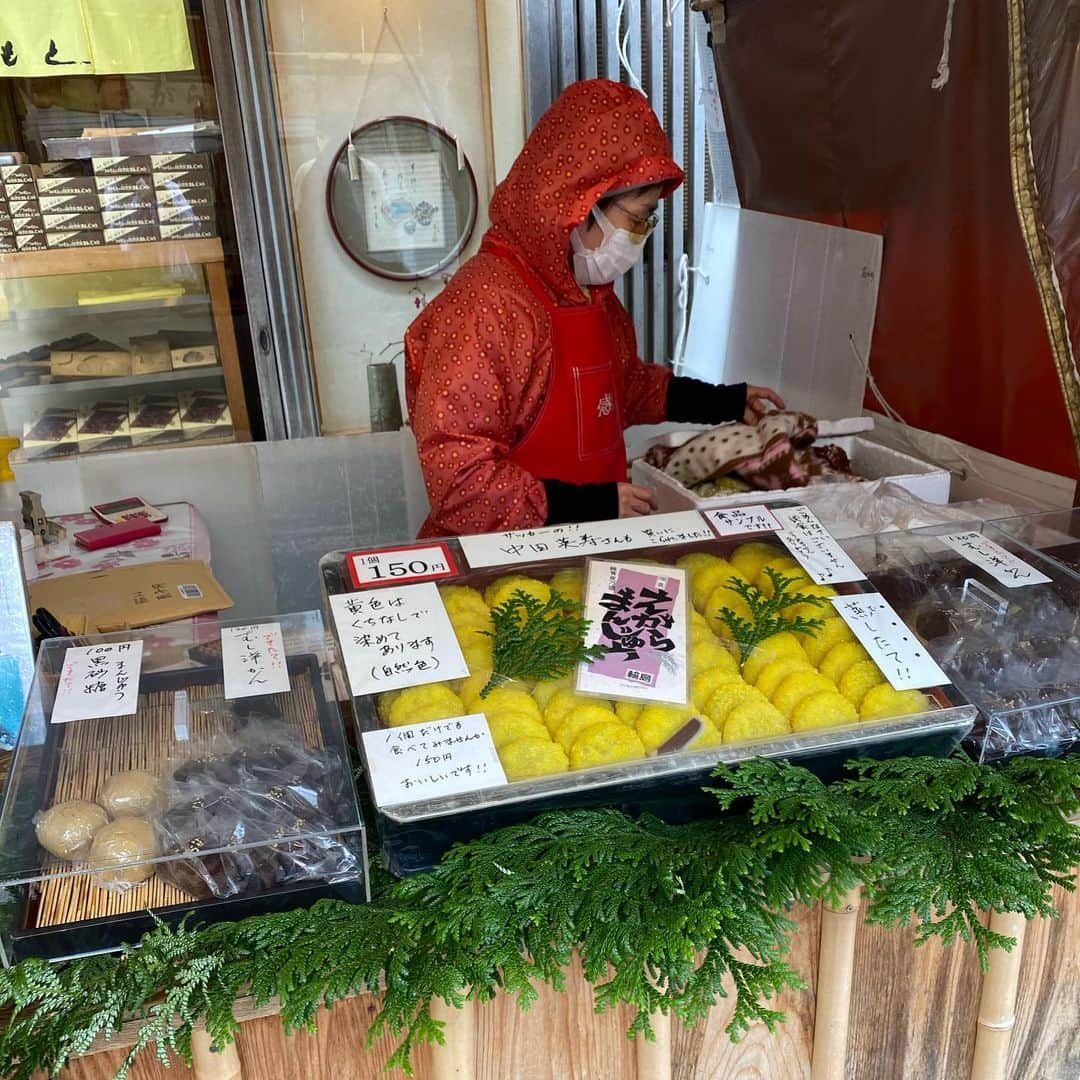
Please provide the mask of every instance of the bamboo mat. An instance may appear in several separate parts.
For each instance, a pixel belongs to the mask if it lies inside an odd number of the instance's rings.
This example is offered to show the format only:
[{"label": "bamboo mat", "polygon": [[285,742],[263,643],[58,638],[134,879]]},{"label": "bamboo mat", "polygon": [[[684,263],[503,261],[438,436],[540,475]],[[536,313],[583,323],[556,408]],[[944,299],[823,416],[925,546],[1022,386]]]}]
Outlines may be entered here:
[{"label": "bamboo mat", "polygon": [[[110,775],[127,770],[145,770],[167,779],[170,760],[185,757],[210,743],[214,737],[231,733],[232,719],[218,711],[198,707],[224,696],[221,682],[184,687],[189,699],[187,743],[176,741],[174,727],[174,690],[139,695],[137,716],[82,721],[67,728],[59,759],[55,787],[43,806],[71,799],[95,800]],[[28,906],[27,928],[40,928],[193,902],[193,898],[156,876],[122,894],[99,887],[94,874],[86,873],[75,876],[48,880],[38,884],[38,904]],[[316,699],[309,672],[292,673],[292,692],[272,696],[286,724],[296,728],[309,748],[320,749],[323,745]]]}]

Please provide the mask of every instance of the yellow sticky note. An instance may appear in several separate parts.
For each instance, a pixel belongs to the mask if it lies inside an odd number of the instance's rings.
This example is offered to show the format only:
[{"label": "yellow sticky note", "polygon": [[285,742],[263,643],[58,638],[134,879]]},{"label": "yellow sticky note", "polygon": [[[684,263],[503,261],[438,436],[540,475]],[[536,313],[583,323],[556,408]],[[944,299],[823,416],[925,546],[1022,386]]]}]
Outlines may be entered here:
[{"label": "yellow sticky note", "polygon": [[81,0],[49,0],[48,3],[20,2],[0,4],[0,76],[17,77],[50,76],[93,73],[92,57],[84,20]]},{"label": "yellow sticky note", "polygon": [[127,74],[189,70],[194,68],[184,0],[81,0],[95,74]]}]

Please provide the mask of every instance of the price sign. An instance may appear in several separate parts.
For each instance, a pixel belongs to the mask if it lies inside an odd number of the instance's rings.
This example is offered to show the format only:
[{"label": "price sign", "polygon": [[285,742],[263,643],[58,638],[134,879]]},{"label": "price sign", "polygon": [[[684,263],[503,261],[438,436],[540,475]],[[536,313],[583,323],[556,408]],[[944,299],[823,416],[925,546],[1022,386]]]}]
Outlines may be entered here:
[{"label": "price sign", "polygon": [[771,511],[763,505],[748,506],[704,511],[706,517],[718,535],[723,538],[755,533],[780,531],[783,527]]},{"label": "price sign", "polygon": [[636,518],[542,527],[536,529],[462,537],[461,543],[471,567],[478,568],[571,557],[606,552],[667,546],[713,540],[714,534],[700,514],[694,510]]},{"label": "price sign", "polygon": [[224,697],[230,700],[258,695],[289,692],[291,688],[286,663],[286,656],[281,627],[278,622],[221,628],[221,636],[224,683]]},{"label": "price sign", "polygon": [[598,659],[578,666],[577,691],[612,697],[685,705],[688,699],[686,573],[683,569],[594,560],[590,561],[584,612],[591,623],[586,644],[604,648],[605,654]]},{"label": "price sign", "polygon": [[66,723],[80,720],[129,716],[136,714],[143,642],[138,641],[69,648],[65,655],[51,718],[51,723]]},{"label": "price sign", "polygon": [[865,575],[844,551],[812,511],[804,506],[783,508],[775,508],[774,513],[782,527],[776,536],[816,584],[825,585],[865,580]]},{"label": "price sign", "polygon": [[877,593],[831,597],[833,605],[893,687],[898,690],[922,689],[947,684],[949,679],[884,597]]},{"label": "price sign", "polygon": [[939,536],[942,542],[1005,586],[1013,588],[1038,584],[1051,584],[1051,579],[998,544],[976,531],[963,531]]},{"label": "price sign", "polygon": [[341,594],[330,597],[330,605],[350,685],[354,696],[466,677],[469,673],[444,605],[434,583],[427,583],[385,588],[366,593]]},{"label": "price sign", "polygon": [[353,587],[358,589],[383,584],[402,584],[419,581],[432,580],[456,575],[457,570],[448,546],[444,542],[424,545],[414,545],[390,548],[367,552],[351,552],[345,557]]},{"label": "price sign", "polygon": [[362,736],[375,803],[381,807],[461,793],[508,783],[483,714],[472,714],[462,717],[366,732]]}]

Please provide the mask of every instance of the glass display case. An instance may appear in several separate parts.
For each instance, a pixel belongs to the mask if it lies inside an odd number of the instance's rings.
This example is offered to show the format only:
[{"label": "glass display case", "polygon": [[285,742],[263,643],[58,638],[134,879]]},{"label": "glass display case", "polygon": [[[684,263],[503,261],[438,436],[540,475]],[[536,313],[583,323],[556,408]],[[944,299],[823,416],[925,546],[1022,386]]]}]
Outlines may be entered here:
[{"label": "glass display case", "polygon": [[10,522],[0,521],[0,752],[14,749],[34,671],[34,661],[25,590],[19,532]]},{"label": "glass display case", "polygon": [[[379,814],[381,845],[393,872],[406,873],[429,867],[453,843],[554,808],[616,806],[679,821],[715,812],[715,801],[701,790],[718,762],[735,763],[758,755],[790,759],[829,777],[850,757],[950,753],[970,729],[976,713],[947,685],[921,691],[894,690],[829,602],[832,595],[859,592],[865,584],[815,585],[768,533],[720,539],[706,526],[679,533],[663,524],[671,518],[705,520],[695,512],[654,517],[637,540],[606,553],[590,527],[560,527],[504,537],[505,566],[474,558],[473,537],[403,550],[386,566],[412,567],[441,549],[438,597],[424,624],[434,626],[446,611],[467,667],[467,676],[377,694],[353,685],[355,714],[362,733],[412,728],[423,738],[426,726],[451,717],[483,715],[506,778],[491,785],[431,798],[380,799],[378,768],[365,751],[368,779]],[[590,696],[582,692],[585,665],[573,666],[560,678],[536,680],[495,678],[494,620],[517,590],[577,611],[589,569],[606,558],[685,571],[688,603],[685,706],[658,699]],[[785,628],[749,640],[728,622],[723,610],[749,616],[744,595],[731,591],[736,581],[760,595],[776,595],[768,570],[790,576],[790,587],[806,594],[792,609],[821,622],[802,635]],[[386,552],[334,552],[322,559],[321,577],[330,608],[342,613],[396,582],[356,572],[387,558]],[[343,655],[356,640],[357,624],[339,613],[334,626]]]},{"label": "glass display case", "polygon": [[1080,575],[1080,509],[1064,509],[995,521],[987,526],[987,534],[1001,542],[1004,537],[1036,553],[1042,558],[1052,561],[1070,573]]},{"label": "glass display case", "polygon": [[[331,679],[330,644],[318,612],[276,617],[273,623],[225,624],[220,639],[177,647],[176,635],[161,643],[126,634],[46,641],[42,647],[0,817],[0,884],[3,888],[2,955],[7,966],[29,956],[59,959],[132,944],[159,919],[174,925],[190,913],[208,923],[307,905],[322,897],[367,900],[365,839],[342,722]],[[129,695],[131,715],[111,716],[113,690]],[[107,682],[110,705],[102,709],[98,693]]]},{"label": "glass display case", "polygon": [[1057,756],[1080,742],[1080,574],[1069,568],[1068,559],[1076,560],[1077,542],[1060,527],[1069,525],[1072,514],[990,524],[976,523],[870,536],[843,542],[846,550],[912,627],[961,693],[980,710],[967,746],[979,761],[993,761],[1021,753]]}]

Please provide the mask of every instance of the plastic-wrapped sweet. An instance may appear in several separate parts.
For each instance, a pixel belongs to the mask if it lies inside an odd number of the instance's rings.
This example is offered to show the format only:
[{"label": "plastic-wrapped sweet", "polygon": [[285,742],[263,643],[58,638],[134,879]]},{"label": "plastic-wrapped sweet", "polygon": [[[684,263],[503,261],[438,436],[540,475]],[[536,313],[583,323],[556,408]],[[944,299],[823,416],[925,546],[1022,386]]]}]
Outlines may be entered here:
[{"label": "plastic-wrapped sweet", "polygon": [[35,818],[35,833],[39,843],[52,854],[60,859],[73,861],[84,859],[88,854],[94,835],[108,823],[108,815],[99,805],[83,800],[69,800],[54,805]]},{"label": "plastic-wrapped sweet", "polygon": [[144,860],[152,860],[158,853],[159,847],[154,828],[146,819],[123,816],[98,830],[90,846],[89,859],[90,866],[101,871],[93,876],[94,883],[108,891],[125,892],[153,877],[155,864]]}]

